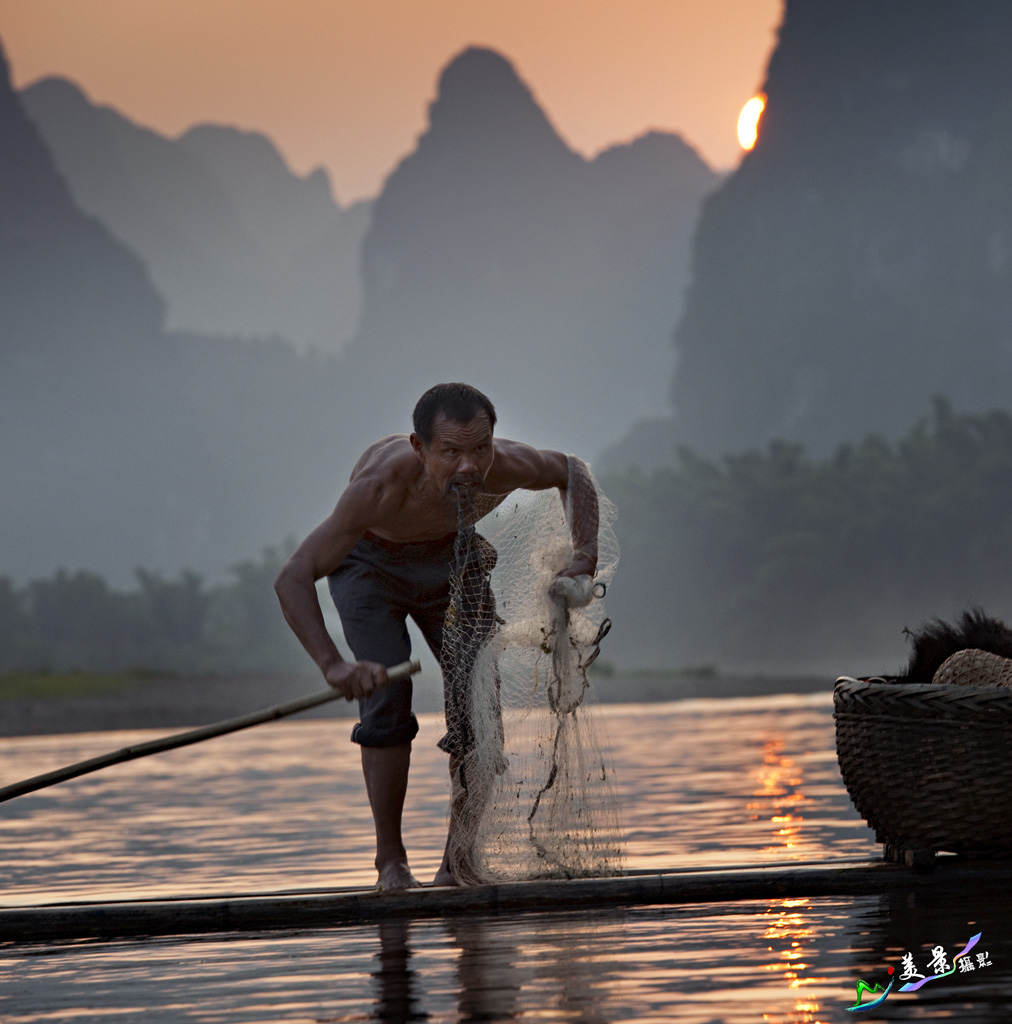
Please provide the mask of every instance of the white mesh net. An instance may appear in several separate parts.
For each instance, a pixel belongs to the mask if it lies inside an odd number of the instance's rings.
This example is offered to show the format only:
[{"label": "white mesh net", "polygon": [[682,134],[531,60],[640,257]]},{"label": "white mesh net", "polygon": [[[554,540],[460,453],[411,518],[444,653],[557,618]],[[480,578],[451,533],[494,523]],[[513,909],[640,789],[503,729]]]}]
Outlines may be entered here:
[{"label": "white mesh net", "polygon": [[[615,874],[621,864],[621,837],[612,785],[613,770],[602,750],[587,671],[609,626],[602,599],[616,568],[618,551],[613,530],[614,508],[600,493],[585,464],[572,458],[565,510],[556,491],[516,492],[472,528],[461,528],[442,654],[448,732],[441,745],[449,751],[452,781],[450,865],[459,881],[471,883],[545,877],[583,877]],[[587,488],[596,494],[599,512],[597,576],[557,582],[556,575],[574,557],[570,524],[574,508],[587,508]]]}]

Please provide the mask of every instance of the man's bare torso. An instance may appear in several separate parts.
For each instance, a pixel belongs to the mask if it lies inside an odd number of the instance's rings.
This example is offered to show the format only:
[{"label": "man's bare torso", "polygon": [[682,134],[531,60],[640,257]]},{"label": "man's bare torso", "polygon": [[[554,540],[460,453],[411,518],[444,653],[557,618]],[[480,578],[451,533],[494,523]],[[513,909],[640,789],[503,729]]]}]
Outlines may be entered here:
[{"label": "man's bare torso", "polygon": [[[370,446],[362,455],[351,474],[349,486],[364,485],[363,493],[373,498],[368,530],[380,538],[399,543],[422,542],[441,538],[456,532],[461,524],[460,505],[457,494],[434,485],[414,451],[406,433],[387,436]],[[505,499],[512,487],[496,493],[503,484],[496,463],[508,463],[511,442],[497,438],[494,442],[495,457],[484,488],[469,494],[470,508],[465,511],[464,521],[470,525],[489,512]]]}]

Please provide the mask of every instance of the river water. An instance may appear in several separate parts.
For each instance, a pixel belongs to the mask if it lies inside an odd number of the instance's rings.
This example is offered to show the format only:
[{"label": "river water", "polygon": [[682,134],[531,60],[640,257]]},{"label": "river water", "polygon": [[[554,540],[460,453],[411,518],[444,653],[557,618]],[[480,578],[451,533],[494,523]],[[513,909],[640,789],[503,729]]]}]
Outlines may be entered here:
[{"label": "river water", "polygon": [[[1012,1021],[1012,901],[1006,892],[971,897],[881,896],[756,901],[550,913],[460,916],[297,932],[119,941],[0,945],[0,1019],[6,1022],[153,1022],[548,1021],[814,1024],[850,1020]],[[4,906],[97,899],[319,890],[372,884],[372,825],[347,720],[283,721],[109,769],[0,805]],[[614,765],[629,869],[736,866],[881,856],[871,833],[854,811],[840,780],[834,748],[831,696],[826,694],[598,707],[598,715]],[[428,881],[440,862],[448,792],[445,757],[433,746],[442,733],[440,716],[424,715],[415,745],[404,832],[415,875]],[[0,785],[159,735],[145,730],[0,739]],[[976,968],[939,979],[914,993],[891,993],[876,1010],[851,1012],[858,980],[888,985],[890,966],[898,978],[905,955],[924,976],[937,946],[951,958],[979,931]]]}]

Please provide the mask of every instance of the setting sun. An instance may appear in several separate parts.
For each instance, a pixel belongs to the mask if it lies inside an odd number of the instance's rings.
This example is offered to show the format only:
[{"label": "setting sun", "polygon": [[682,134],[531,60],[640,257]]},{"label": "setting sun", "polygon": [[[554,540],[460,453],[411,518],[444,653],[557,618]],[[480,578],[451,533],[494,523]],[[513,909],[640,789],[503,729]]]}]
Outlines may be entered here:
[{"label": "setting sun", "polygon": [[766,104],[766,97],[763,93],[750,99],[743,107],[739,116],[737,127],[738,140],[742,148],[750,151],[756,143],[758,132],[758,124]]}]

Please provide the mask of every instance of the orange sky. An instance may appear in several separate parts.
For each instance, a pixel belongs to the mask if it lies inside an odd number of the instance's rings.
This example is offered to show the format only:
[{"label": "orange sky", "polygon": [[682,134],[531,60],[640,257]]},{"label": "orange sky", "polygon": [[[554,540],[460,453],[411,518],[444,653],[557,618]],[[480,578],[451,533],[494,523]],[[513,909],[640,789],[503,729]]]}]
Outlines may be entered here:
[{"label": "orange sky", "polygon": [[441,68],[470,43],[494,47],[511,60],[568,144],[587,155],[655,128],[680,132],[713,167],[729,168],[740,158],[735,128],[740,107],[761,84],[782,11],[782,0],[0,0],[0,34],[17,88],[51,73],[72,78],[97,102],[110,104],[133,120],[172,136],[203,120],[231,124],[268,133],[299,174],[326,165],[340,202],[373,195],[422,130]]}]

